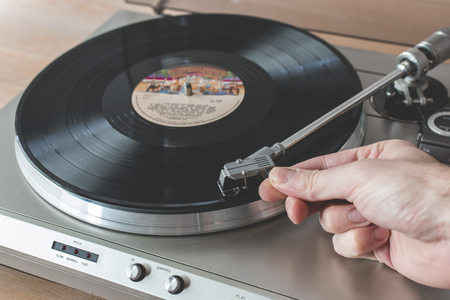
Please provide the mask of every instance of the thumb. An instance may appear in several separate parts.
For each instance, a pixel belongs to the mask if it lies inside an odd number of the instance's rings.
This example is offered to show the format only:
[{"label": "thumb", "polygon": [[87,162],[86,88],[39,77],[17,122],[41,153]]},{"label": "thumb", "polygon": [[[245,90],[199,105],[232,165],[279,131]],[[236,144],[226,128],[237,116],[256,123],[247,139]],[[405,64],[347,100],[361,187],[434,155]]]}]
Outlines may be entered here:
[{"label": "thumb", "polygon": [[272,169],[269,175],[269,179],[273,187],[286,195],[309,201],[319,201],[335,199],[348,199],[352,191],[357,184],[360,178],[349,178],[348,172],[345,172],[345,166],[341,166],[335,168],[320,170],[310,170],[282,167],[276,167]]}]

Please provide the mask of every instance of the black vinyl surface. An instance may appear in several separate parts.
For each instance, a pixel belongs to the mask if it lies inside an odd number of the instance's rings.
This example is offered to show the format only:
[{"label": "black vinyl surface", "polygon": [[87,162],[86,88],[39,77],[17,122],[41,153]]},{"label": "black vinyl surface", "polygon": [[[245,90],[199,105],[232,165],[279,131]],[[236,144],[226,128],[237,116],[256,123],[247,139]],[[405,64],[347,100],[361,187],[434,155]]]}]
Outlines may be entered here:
[{"label": "black vinyl surface", "polygon": [[[290,26],[268,20],[234,15],[188,15],[151,20],[121,28],[87,41],[63,55],[41,72],[24,93],[17,112],[16,128],[19,141],[31,162],[52,181],[67,190],[102,205],[114,205],[126,210],[137,209],[154,213],[186,213],[208,211],[241,205],[258,200],[257,184],[235,197],[222,197],[216,183],[223,165],[238,158],[244,158],[264,146],[270,146],[283,140],[360,91],[360,82],[352,66],[336,49],[311,34]],[[241,79],[245,87],[245,96],[242,103],[234,112],[215,122],[199,126],[183,128],[170,127],[154,124],[140,117],[132,108],[131,97],[134,89],[141,80],[153,72],[166,68],[196,64],[214,66],[232,71]],[[280,165],[289,165],[314,156],[337,151],[349,137],[359,119],[362,108],[358,107],[330,123],[314,134],[289,149],[288,154],[275,161]]]}]

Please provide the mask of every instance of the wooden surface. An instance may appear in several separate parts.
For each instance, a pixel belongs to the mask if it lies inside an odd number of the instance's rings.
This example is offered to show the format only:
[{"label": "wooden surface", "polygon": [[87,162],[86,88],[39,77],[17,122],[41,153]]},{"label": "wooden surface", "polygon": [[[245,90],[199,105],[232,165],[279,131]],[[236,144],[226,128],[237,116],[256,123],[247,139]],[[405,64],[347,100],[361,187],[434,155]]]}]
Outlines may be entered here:
[{"label": "wooden surface", "polygon": [[122,0],[32,0],[28,1],[22,0],[0,0],[0,108],[25,88],[38,73],[53,60],[82,41],[119,9],[149,13],[153,13],[152,9],[141,6],[127,4]]},{"label": "wooden surface", "polygon": [[[257,16],[280,21],[296,26],[312,30],[336,33],[344,35],[412,45],[442,27],[449,26],[450,4],[448,0],[321,0],[186,0],[171,0],[168,6],[199,12],[209,12],[232,13]],[[129,0],[133,1],[151,1],[149,0]]]},{"label": "wooden surface", "polygon": [[[0,108],[22,91],[41,70],[57,57],[79,43],[118,10],[123,9],[145,13],[152,13],[151,8],[127,4],[120,0],[0,0]],[[373,9],[372,3],[397,3],[399,11],[405,5],[412,3],[414,7],[422,7],[420,3],[429,3],[433,8],[440,7],[433,18],[436,23],[442,23],[440,19],[444,16],[447,23],[450,5],[448,1],[440,0],[415,1],[411,0],[399,1],[356,1],[351,0],[339,1],[331,0],[309,1],[259,1],[219,0],[211,1],[183,0],[186,2],[173,1],[181,6],[189,4],[189,9],[201,11],[205,9],[213,10],[215,5],[218,12],[223,12],[224,7],[229,7],[240,3],[254,7],[259,3],[265,6],[276,6],[277,18],[288,9],[291,15],[296,12],[308,22],[308,27],[331,32],[341,18],[341,27],[349,26],[358,27],[357,22],[361,21],[362,28],[358,28],[358,32],[372,36],[379,34],[380,30],[388,30],[386,23],[380,28],[378,20],[353,20],[348,24],[346,11],[355,7]],[[0,299],[99,299],[97,297],[1,266],[0,267]],[[317,34],[333,44],[397,54],[407,47],[342,37],[331,34]],[[422,38],[441,27],[437,26],[426,32]],[[330,8],[336,9],[336,13],[330,14]],[[399,17],[407,18],[407,14],[400,14]],[[341,3],[340,7],[335,6],[337,2]],[[302,2],[301,8],[295,5]],[[309,10],[309,18],[305,17]],[[318,6],[319,1],[323,7]],[[294,6],[294,11],[289,7]],[[388,8],[389,14],[393,13]]]},{"label": "wooden surface", "polygon": [[0,265],[0,299],[16,299],[25,300],[29,299],[40,300],[53,300],[57,299],[78,300],[100,300],[102,298],[71,288],[67,287],[21,272]]}]

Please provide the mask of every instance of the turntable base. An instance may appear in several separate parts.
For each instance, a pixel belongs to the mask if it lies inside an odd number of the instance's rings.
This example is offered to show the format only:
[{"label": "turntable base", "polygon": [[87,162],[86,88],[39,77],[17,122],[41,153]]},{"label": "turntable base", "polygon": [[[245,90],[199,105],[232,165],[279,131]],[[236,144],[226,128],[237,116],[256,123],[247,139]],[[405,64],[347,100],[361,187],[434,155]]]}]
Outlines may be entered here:
[{"label": "turntable base", "polygon": [[[410,281],[387,267],[371,261],[344,259],[333,252],[330,236],[321,229],[315,216],[299,226],[293,226],[284,215],[253,225],[234,230],[199,236],[169,237],[152,237],[115,232],[93,226],[69,217],[48,204],[33,192],[21,175],[14,156],[14,113],[18,100],[16,99],[0,111],[0,141],[12,141],[0,144],[0,224],[6,224],[0,234],[0,263],[110,299],[161,299],[201,299],[200,293],[218,293],[202,298],[217,299],[223,294],[229,299],[371,299],[390,298],[394,295],[399,299],[444,299],[450,297],[450,291],[429,288]],[[349,49],[339,48],[350,59],[357,70],[362,81],[366,86],[390,70],[396,61],[394,56]],[[370,106],[366,106],[367,122],[366,144],[389,138],[401,138],[414,142],[418,131],[417,125],[396,123],[382,118],[373,111]],[[90,263],[86,266],[74,265],[76,258],[55,252],[52,248],[55,242],[71,244],[100,256],[98,263]],[[190,284],[183,293],[173,296],[165,291],[160,278],[169,278],[172,274],[186,277]],[[141,263],[151,272],[143,281],[135,282],[126,278],[126,268],[135,263]],[[136,15],[122,12],[108,22],[103,30],[129,22]],[[450,87],[450,67],[446,65],[434,71],[432,75],[442,81],[446,87]],[[104,262],[114,270],[104,272]],[[210,283],[225,289],[209,289]],[[104,277],[99,276],[97,272],[103,272]],[[154,278],[156,284],[149,284]],[[159,291],[151,290],[155,286]]]}]

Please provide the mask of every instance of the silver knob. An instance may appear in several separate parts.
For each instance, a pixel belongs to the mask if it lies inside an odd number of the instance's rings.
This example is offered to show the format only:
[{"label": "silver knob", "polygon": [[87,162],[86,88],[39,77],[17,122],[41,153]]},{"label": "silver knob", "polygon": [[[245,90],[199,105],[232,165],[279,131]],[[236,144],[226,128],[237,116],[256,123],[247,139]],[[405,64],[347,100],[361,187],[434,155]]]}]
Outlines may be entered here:
[{"label": "silver knob", "polygon": [[171,276],[166,279],[164,283],[164,286],[167,291],[172,294],[177,294],[183,291],[184,287],[184,281],[182,277],[174,275],[176,276]]},{"label": "silver knob", "polygon": [[146,270],[144,266],[140,264],[133,264],[129,266],[128,266],[126,270],[126,276],[131,280],[136,282],[141,280],[145,277],[146,273]]}]

